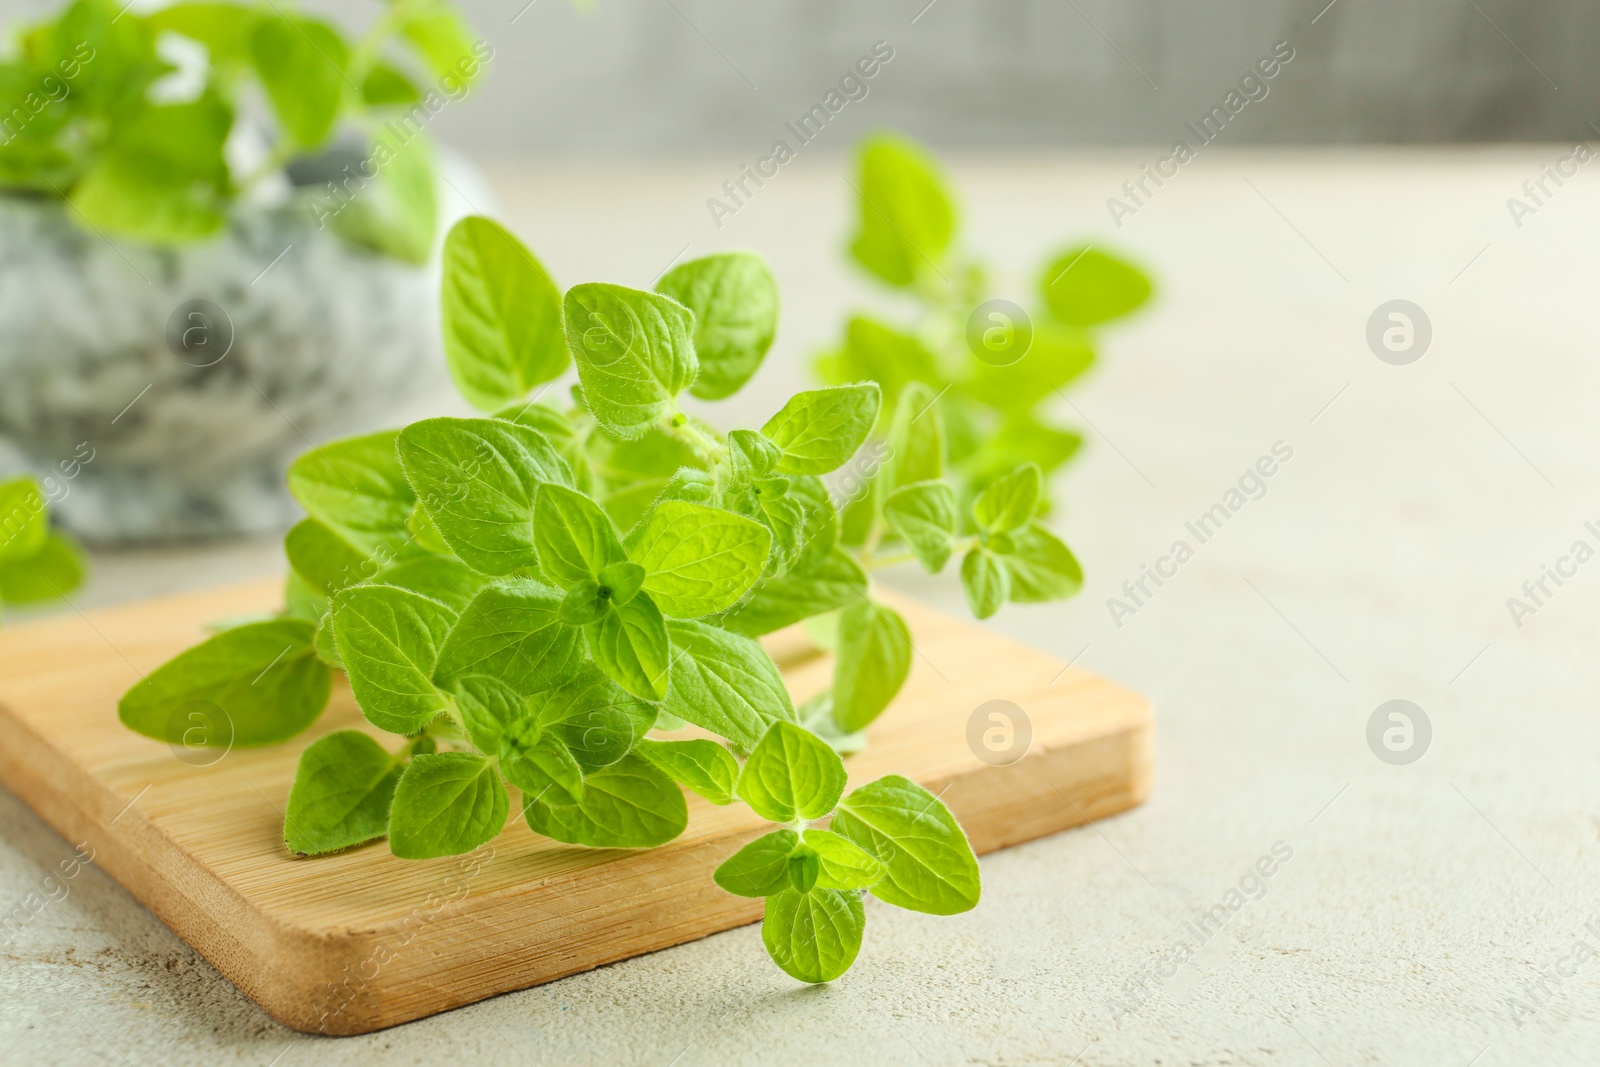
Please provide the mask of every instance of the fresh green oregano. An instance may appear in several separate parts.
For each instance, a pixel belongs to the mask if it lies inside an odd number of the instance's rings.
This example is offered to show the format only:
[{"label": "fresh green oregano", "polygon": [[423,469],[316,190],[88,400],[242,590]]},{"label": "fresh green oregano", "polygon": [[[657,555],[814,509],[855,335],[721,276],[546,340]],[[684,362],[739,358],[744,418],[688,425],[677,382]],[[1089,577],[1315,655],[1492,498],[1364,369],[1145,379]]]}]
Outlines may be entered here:
[{"label": "fresh green oregano", "polygon": [[[749,253],[719,253],[675,267],[652,293],[603,283],[560,290],[530,252],[495,223],[473,217],[448,235],[443,292],[446,350],[463,395],[491,415],[433,419],[312,449],[289,469],[290,487],[309,515],[285,539],[291,567],[283,615],[226,629],[158,669],[122,698],[121,719],[136,731],[175,743],[173,709],[194,700],[224,709],[237,744],[280,742],[315,721],[341,671],[371,729],[331,732],[305,749],[287,806],[284,839],[295,853],[324,854],[386,837],[395,856],[416,859],[471,852],[519,815],[533,832],[576,846],[654,848],[682,834],[690,818],[685,789],[718,806],[742,802],[773,826],[715,871],[719,886],[767,902],[763,941],[778,966],[804,982],[829,982],[850,967],[862,944],[865,892],[893,906],[949,915],[978,903],[979,867],[963,831],[937,797],[898,775],[848,789],[845,762],[915,668],[914,636],[898,612],[875,598],[869,572],[894,558],[891,542],[932,571],[957,557],[980,616],[1007,601],[1069,596],[1081,579],[1070,551],[1041,526],[1042,466],[1025,460],[973,492],[971,480],[950,480],[952,441],[931,383],[847,381],[800,393],[752,425],[722,433],[678,408],[682,395],[731,396],[757,371],[776,332],[777,290],[766,264]],[[798,710],[760,636],[804,620],[838,652],[833,688]],[[857,248],[892,279],[919,274],[897,232],[948,242],[952,220],[938,212],[914,226],[904,218],[864,235]],[[870,184],[909,212],[927,211],[937,187],[885,171]],[[878,441],[890,452],[861,494],[867,506],[841,499],[839,478]],[[570,358],[580,379],[568,406],[535,402],[527,394],[565,372]]]}]

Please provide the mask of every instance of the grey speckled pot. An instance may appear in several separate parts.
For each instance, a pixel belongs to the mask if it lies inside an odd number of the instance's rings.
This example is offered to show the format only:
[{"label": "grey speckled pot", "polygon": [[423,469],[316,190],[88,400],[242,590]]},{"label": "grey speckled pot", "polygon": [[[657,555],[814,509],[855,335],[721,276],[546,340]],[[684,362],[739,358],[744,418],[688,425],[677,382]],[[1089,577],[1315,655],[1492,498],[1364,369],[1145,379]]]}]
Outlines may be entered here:
[{"label": "grey speckled pot", "polygon": [[[436,272],[368,254],[315,227],[302,209],[241,209],[230,229],[216,240],[176,250],[111,241],[75,223],[60,203],[0,197],[0,435],[23,459],[9,462],[43,476],[64,524],[91,542],[110,543],[255,533],[283,529],[297,513],[282,485],[285,464],[311,443],[391,422],[390,413],[447,382],[439,352]],[[194,301],[211,301],[231,320],[231,343],[217,360],[230,326],[174,312]],[[441,203],[441,232],[456,213]]]}]

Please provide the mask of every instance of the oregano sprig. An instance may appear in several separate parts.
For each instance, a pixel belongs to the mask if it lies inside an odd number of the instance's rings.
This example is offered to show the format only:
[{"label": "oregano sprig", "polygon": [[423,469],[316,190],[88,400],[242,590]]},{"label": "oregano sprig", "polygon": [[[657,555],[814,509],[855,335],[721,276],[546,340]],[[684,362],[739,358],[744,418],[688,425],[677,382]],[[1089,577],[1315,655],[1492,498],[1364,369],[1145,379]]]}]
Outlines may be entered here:
[{"label": "oregano sprig", "polygon": [[[874,598],[869,574],[899,538],[933,571],[952,559],[994,561],[1010,599],[1066,594],[1077,580],[1070,553],[1034,520],[1041,493],[1040,468],[1027,464],[967,502],[946,478],[943,428],[928,389],[902,388],[886,424],[878,382],[843,382],[799,393],[754,425],[722,431],[680,410],[682,395],[731,396],[757,371],[776,335],[778,300],[770,269],[750,252],[717,253],[676,267],[651,292],[596,282],[561,291],[529,249],[487,218],[462,221],[447,238],[442,313],[450,371],[480,418],[436,418],[315,448],[290,466],[289,486],[308,514],[285,538],[291,568],[282,615],[220,632],[157,670],[122,698],[120,716],[133,729],[175,744],[184,740],[172,709],[203,700],[227,713],[236,745],[282,742],[314,721],[341,671],[371,729],[335,731],[305,749],[286,808],[285,843],[297,853],[324,854],[386,837],[395,856],[422,859],[474,850],[519,816],[535,834],[595,848],[651,848],[678,837],[689,821],[685,789],[716,805],[743,803],[774,827],[721,865],[715,879],[730,892],[766,898],[764,945],[781,968],[804,982],[828,982],[848,969],[861,947],[867,891],[891,905],[943,915],[973,908],[979,897],[979,865],[958,823],[936,796],[896,775],[848,791],[844,759],[899,690],[914,665],[913,636],[900,614]],[[798,709],[759,636],[804,620],[837,642],[839,664],[831,691]],[[826,479],[855,458],[884,424],[894,453],[874,482],[870,536],[853,541]],[[533,402],[528,393],[563,374],[571,360],[579,379],[570,406]]]}]

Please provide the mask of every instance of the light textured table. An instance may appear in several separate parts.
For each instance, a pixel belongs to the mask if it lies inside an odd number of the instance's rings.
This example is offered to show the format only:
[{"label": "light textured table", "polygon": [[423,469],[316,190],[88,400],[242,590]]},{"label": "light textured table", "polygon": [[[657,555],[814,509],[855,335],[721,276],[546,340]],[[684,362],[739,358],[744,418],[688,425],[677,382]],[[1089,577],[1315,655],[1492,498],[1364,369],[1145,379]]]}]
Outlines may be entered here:
[{"label": "light textured table", "polygon": [[[941,920],[870,904],[866,946],[853,973],[827,988],[801,989],[765,961],[754,926],[360,1039],[314,1039],[279,1028],[109,880],[88,868],[0,952],[0,1046],[9,1062],[223,1063],[968,1064],[1590,1064],[1600,1037],[1600,959],[1586,923],[1600,912],[1599,564],[1585,565],[1517,627],[1505,602],[1580,539],[1600,545],[1583,523],[1599,519],[1600,383],[1593,318],[1600,179],[1582,172],[1516,229],[1504,201],[1565,151],[1551,146],[1489,151],[1231,153],[1211,148],[1116,233],[1103,203],[1153,152],[957,164],[973,240],[1018,294],[1059,236],[1119,246],[1151,266],[1161,285],[1158,303],[1136,323],[1107,336],[1100,370],[1060,413],[1089,432],[1090,448],[1063,480],[1060,524],[1090,574],[1083,596],[1060,606],[1004,609],[994,627],[1147,692],[1158,708],[1155,798],[1134,813],[986,858],[984,901],[973,914]],[[849,306],[868,300],[839,262],[848,206],[837,158],[801,158],[718,233],[703,204],[738,160],[497,172],[506,215],[565,284],[598,278],[645,286],[674,257],[737,244],[766,252],[787,301],[780,340],[748,403],[717,416],[759,424]],[[105,556],[83,606],[271,572],[282,564],[271,545]],[[1105,603],[1176,540],[1279,440],[1292,459],[1120,627]],[[0,796],[0,903],[19,903],[71,849],[10,796]],[[1432,347],[1409,367],[1380,363],[1364,340],[1368,315],[1393,298],[1414,300],[1432,320]],[[1380,762],[1365,739],[1373,709],[1394,697],[1416,701],[1432,721],[1432,745],[1409,767]],[[891,582],[958,610],[955,585],[907,572]],[[1182,940],[1204,944],[1171,978],[1162,959]]]}]

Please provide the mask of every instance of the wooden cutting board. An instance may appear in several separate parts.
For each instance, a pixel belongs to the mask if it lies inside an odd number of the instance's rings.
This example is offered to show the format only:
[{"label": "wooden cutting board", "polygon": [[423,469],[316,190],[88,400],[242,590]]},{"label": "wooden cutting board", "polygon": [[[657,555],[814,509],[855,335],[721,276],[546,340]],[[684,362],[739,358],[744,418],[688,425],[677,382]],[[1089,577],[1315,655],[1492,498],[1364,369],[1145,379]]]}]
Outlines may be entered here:
[{"label": "wooden cutting board", "polygon": [[[426,861],[399,861],[381,844],[317,859],[294,859],[281,841],[281,818],[299,753],[311,741],[338,728],[365,727],[346,685],[337,684],[331,706],[310,731],[282,746],[217,753],[178,751],[125,730],[116,718],[116,701],[140,676],[203,637],[205,623],[278,605],[280,582],[222,588],[0,630],[0,780],[73,844],[88,843],[98,864],[276,1019],[299,1030],[340,1035],[372,1031],[755,921],[763,902],[729,895],[711,882],[713,868],[768,826],[741,804],[723,808],[689,796],[689,829],[668,846],[642,851],[584,849],[536,837],[519,818],[475,855]],[[1140,696],[971,624],[895,598],[917,642],[913,670],[897,701],[870,729],[867,749],[848,760],[852,787],[888,773],[904,773],[942,796],[982,854],[1136,806],[1150,791],[1153,728],[1150,708]],[[829,686],[833,662],[793,630],[768,639],[797,702]],[[1020,707],[1032,731],[1023,756],[1021,718],[1006,750],[1005,721],[989,719],[992,700]],[[927,917],[928,937],[939,937],[939,918]]]}]

